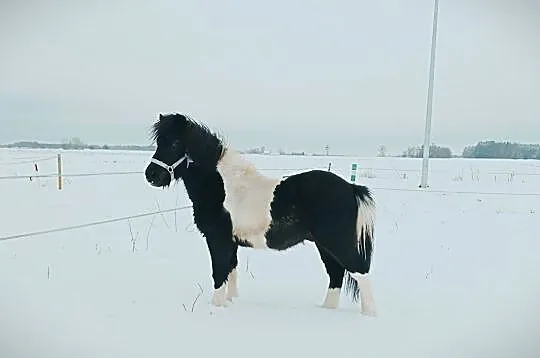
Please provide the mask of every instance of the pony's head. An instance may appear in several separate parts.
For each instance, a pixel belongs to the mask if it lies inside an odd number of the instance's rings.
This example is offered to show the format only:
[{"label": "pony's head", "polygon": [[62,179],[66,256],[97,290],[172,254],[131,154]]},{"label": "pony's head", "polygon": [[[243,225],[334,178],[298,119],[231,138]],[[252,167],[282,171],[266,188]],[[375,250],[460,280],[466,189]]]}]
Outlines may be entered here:
[{"label": "pony's head", "polygon": [[145,171],[146,180],[154,187],[163,187],[170,185],[175,180],[182,179],[188,170],[194,170],[200,173],[209,170],[215,170],[218,162],[224,152],[225,148],[221,140],[205,126],[184,115],[175,113],[166,115],[160,114],[158,120],[152,127],[152,137],[158,146]]}]

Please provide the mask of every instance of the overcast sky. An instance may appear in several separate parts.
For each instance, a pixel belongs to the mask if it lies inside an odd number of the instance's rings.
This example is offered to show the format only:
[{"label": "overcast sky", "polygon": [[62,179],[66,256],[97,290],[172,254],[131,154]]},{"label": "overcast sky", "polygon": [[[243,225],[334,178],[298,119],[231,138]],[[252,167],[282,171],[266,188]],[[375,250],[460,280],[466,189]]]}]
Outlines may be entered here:
[{"label": "overcast sky", "polygon": [[[160,112],[185,112],[226,134],[233,147],[244,148],[263,144],[274,149],[321,151],[326,143],[336,152],[375,155],[378,144],[384,144],[392,154],[423,141],[433,6],[433,0],[269,1],[232,0],[228,1],[174,0],[130,1],[0,1],[0,143],[22,140],[58,141],[76,135],[87,143],[148,144],[148,128]],[[461,152],[463,146],[487,139],[540,143],[540,2],[535,0],[440,0],[439,32],[436,65],[432,141]]]}]

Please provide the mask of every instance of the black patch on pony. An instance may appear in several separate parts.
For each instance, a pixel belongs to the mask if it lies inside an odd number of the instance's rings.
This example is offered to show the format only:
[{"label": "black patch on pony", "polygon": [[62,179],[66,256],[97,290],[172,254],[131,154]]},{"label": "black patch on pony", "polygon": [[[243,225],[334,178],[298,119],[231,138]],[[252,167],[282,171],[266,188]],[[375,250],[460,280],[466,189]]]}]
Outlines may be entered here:
[{"label": "black patch on pony", "polygon": [[[271,204],[271,212],[272,222],[266,234],[267,244],[269,248],[276,250],[285,250],[305,240],[314,242],[319,252],[330,279],[329,288],[341,288],[345,277],[345,292],[350,295],[353,302],[357,301],[359,293],[358,283],[348,272],[355,272],[364,274],[369,272],[373,248],[372,241],[373,233],[362,230],[358,233],[356,229],[356,224],[359,202],[372,203],[373,199],[371,193],[367,187],[349,183],[340,177],[328,171],[316,170],[312,170],[289,176],[278,185],[274,192],[274,199]],[[365,238],[366,248],[360,248],[359,241]]]},{"label": "black patch on pony", "polygon": [[246,247],[250,248],[254,247],[248,241],[244,240],[243,240],[239,238],[235,235],[233,235],[234,240],[238,245],[238,246],[242,247]]}]

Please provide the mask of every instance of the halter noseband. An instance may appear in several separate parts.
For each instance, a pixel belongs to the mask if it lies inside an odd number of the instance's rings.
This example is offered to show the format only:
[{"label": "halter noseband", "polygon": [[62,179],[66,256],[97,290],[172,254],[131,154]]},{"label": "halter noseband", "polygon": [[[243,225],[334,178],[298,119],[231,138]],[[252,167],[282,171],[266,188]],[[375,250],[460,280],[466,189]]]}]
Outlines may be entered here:
[{"label": "halter noseband", "polygon": [[174,170],[185,160],[187,160],[186,168],[188,168],[190,163],[194,161],[186,154],[170,166],[161,161],[157,159],[152,157],[150,161],[156,164],[165,169],[170,173],[171,179],[171,184],[175,179],[174,174]]}]

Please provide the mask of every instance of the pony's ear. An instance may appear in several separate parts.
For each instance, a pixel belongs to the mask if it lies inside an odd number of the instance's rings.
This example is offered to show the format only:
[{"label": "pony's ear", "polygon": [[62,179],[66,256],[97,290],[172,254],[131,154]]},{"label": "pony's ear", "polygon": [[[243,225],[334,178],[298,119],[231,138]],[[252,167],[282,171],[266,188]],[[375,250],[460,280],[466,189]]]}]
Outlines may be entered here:
[{"label": "pony's ear", "polygon": [[159,120],[161,121],[164,117],[162,113],[159,113]]}]

